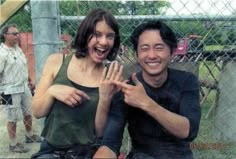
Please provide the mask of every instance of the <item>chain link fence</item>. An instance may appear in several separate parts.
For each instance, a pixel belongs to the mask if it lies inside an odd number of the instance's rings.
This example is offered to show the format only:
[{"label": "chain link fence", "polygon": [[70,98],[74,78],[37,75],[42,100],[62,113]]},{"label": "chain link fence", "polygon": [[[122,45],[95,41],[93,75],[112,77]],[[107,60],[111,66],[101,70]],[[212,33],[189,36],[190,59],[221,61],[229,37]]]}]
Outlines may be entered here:
[{"label": "chain link fence", "polygon": [[[171,63],[171,67],[177,68],[193,72],[194,74],[198,76],[201,84],[201,105],[202,115],[199,134],[195,141],[191,145],[196,159],[236,159],[236,128],[235,124],[236,118],[236,101],[234,96],[236,88],[236,67],[235,63],[236,47],[236,2],[232,0],[207,0],[199,1],[191,0],[157,1],[71,1],[62,0],[58,2],[58,22],[59,34],[58,46],[61,52],[67,53],[69,49],[79,25],[84,16],[93,8],[101,7],[111,11],[118,21],[120,28],[121,38],[122,42],[119,54],[117,58],[125,67],[124,75],[127,77],[131,72],[137,71],[138,67],[135,60],[135,54],[132,49],[129,39],[131,32],[138,24],[151,19],[159,19],[167,23],[175,32],[178,38],[178,47],[173,56]],[[37,59],[33,50],[32,31],[32,23],[31,14],[34,9],[29,2],[16,13],[6,23],[16,23],[21,31],[21,42],[23,50],[28,59],[30,71],[30,75],[33,81],[37,81],[35,74],[35,61],[43,63],[42,59]],[[0,107],[0,125],[1,129],[0,134],[0,158],[28,158],[39,149],[39,144],[28,145],[31,149],[30,153],[22,154],[18,154],[10,153],[8,149],[8,136],[6,126],[6,120],[4,117],[3,104]],[[130,148],[130,142],[127,133],[125,133],[123,145],[121,151],[126,154]],[[17,128],[17,136],[20,140],[24,140],[24,128],[23,124],[19,122]],[[39,121],[34,120],[35,131],[40,133],[41,125]]]}]

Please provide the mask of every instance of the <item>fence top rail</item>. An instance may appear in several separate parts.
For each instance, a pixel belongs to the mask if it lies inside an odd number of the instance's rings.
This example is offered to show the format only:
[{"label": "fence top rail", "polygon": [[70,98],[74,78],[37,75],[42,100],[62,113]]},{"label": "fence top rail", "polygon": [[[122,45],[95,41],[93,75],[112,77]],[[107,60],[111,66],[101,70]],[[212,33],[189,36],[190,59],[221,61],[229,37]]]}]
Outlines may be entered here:
[{"label": "fence top rail", "polygon": [[[148,20],[155,19],[166,20],[181,21],[185,20],[186,21],[195,21],[193,20],[202,21],[227,21],[231,20],[232,21],[236,21],[236,16],[234,15],[197,15],[193,14],[195,15],[175,15],[171,16],[167,15],[122,15],[116,16],[114,17],[118,20]],[[64,21],[81,21],[86,17],[84,16],[61,16],[61,20]]]},{"label": "fence top rail", "polygon": [[218,59],[219,58],[223,59],[221,60],[225,60],[227,61],[236,59],[236,50],[225,50],[219,51],[221,50],[214,50],[216,51],[211,51],[195,52],[189,52],[185,55],[175,55],[175,56],[191,58],[192,57],[194,59],[198,58],[197,62],[198,61],[203,61],[201,60],[208,61],[214,61]]}]

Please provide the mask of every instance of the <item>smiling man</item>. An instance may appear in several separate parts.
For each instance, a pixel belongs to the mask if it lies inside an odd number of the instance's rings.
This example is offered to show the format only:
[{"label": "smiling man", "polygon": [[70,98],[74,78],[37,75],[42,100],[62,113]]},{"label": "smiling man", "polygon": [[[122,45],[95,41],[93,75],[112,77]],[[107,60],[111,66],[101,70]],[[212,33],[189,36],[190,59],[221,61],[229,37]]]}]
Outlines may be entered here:
[{"label": "smiling man", "polygon": [[128,123],[128,129],[132,143],[132,148],[127,158],[132,159],[137,159],[141,158],[150,159],[192,159],[193,157],[190,147],[190,142],[196,138],[198,132],[201,114],[199,100],[199,83],[197,78],[191,73],[169,68],[168,66],[173,52],[177,45],[176,37],[172,30],[165,24],[160,21],[150,21],[139,26],[132,32],[131,41],[136,52],[138,62],[142,69],[141,71],[133,74],[129,79],[128,83],[114,82],[117,86],[121,87],[121,91],[114,99],[112,103],[107,126],[105,131],[102,145],[95,154],[94,158],[114,158],[118,156],[122,140],[125,124]]}]

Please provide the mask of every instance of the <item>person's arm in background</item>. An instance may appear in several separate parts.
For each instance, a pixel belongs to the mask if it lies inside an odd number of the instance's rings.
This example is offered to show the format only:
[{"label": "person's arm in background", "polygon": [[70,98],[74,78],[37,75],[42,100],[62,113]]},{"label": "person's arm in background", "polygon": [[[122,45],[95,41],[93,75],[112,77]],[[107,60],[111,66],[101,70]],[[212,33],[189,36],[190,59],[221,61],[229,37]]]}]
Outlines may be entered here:
[{"label": "person's arm in background", "polygon": [[3,53],[3,52],[0,47],[0,82],[0,84],[2,80],[1,79],[2,79],[2,75],[4,70],[4,67],[7,56],[4,54]]},{"label": "person's arm in background", "polygon": [[32,94],[32,97],[34,95],[35,85],[35,84],[29,76],[28,78],[28,85]]},{"label": "person's arm in background", "polygon": [[59,70],[62,64],[63,59],[63,55],[59,53],[58,54],[54,54],[50,55],[46,62],[44,67],[42,73],[40,80],[36,88],[35,94],[32,101],[32,109],[33,115],[37,118],[39,118],[47,116],[50,111],[55,98],[58,100],[63,102],[67,104],[68,106],[73,107],[77,105],[78,105],[78,103],[82,102],[82,98],[86,99],[90,98],[83,92],[75,88],[63,85],[53,85],[53,81]]},{"label": "person's arm in background", "polygon": [[6,57],[2,52],[1,47],[0,50],[0,106],[3,102],[3,99],[1,95],[3,91],[4,93],[4,91],[2,87],[3,87],[2,82],[2,80],[4,68]]},{"label": "person's arm in background", "polygon": [[[6,54],[2,53],[4,52],[0,47],[0,93],[1,95],[3,91],[4,92],[3,84],[2,81],[3,83],[2,79],[3,81],[3,77],[5,62],[7,57]],[[2,103],[2,99],[1,101],[2,98],[0,96],[0,103]]]}]

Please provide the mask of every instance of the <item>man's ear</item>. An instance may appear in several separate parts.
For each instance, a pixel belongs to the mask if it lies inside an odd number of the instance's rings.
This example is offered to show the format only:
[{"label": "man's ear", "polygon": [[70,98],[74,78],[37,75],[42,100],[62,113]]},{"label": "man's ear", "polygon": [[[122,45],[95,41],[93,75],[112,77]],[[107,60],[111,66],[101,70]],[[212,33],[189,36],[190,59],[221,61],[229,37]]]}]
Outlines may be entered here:
[{"label": "man's ear", "polygon": [[140,61],[137,55],[137,53],[135,57],[136,63],[135,63],[137,66],[135,72],[138,72],[142,70],[142,68],[140,64]]},{"label": "man's ear", "polygon": [[136,54],[135,59],[138,66],[141,66],[139,64],[140,62],[138,57],[138,53],[136,51]]}]

